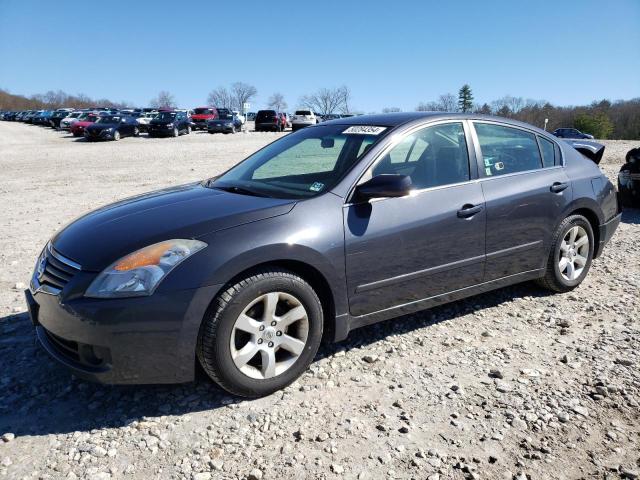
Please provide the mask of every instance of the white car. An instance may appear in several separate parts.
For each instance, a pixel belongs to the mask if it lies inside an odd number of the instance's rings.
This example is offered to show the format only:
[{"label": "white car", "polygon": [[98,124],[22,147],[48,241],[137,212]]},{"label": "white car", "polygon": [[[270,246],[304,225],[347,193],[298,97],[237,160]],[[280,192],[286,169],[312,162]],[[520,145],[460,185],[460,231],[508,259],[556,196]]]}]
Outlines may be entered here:
[{"label": "white car", "polygon": [[73,111],[66,117],[61,120],[59,128],[62,130],[70,130],[72,123],[78,120],[78,119],[82,114],[87,112],[81,111]]},{"label": "white car", "polygon": [[244,115],[243,115],[238,111],[232,111],[232,114],[236,116],[240,121],[242,125],[244,125],[246,121],[246,119]]},{"label": "white car", "polygon": [[140,131],[145,132],[147,131],[147,127],[152,119],[159,113],[156,111],[154,112],[146,112],[142,113],[142,115],[136,118],[137,123],[138,123],[140,130]]},{"label": "white car", "polygon": [[291,119],[292,132],[298,129],[317,124],[318,120],[316,116],[313,111],[307,110],[297,110]]}]

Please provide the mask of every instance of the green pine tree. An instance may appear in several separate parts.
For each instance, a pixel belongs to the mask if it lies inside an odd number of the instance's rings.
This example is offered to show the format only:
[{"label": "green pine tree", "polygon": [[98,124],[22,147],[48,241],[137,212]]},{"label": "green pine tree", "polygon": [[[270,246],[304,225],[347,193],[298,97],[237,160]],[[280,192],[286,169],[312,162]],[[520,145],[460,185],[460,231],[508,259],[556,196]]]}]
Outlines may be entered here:
[{"label": "green pine tree", "polygon": [[471,112],[473,105],[473,98],[472,91],[469,85],[465,84],[460,88],[459,93],[459,97],[458,102],[459,110],[463,112]]}]

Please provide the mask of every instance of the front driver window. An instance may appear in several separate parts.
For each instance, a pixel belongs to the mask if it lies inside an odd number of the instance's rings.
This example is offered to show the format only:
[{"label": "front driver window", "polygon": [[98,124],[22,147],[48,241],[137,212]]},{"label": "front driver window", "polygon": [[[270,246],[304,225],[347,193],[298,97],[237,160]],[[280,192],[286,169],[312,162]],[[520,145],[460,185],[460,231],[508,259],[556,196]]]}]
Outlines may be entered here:
[{"label": "front driver window", "polygon": [[463,182],[470,180],[468,151],[462,123],[455,122],[437,125],[421,129],[405,137],[371,168],[370,176],[374,176],[382,174],[398,174],[410,176],[414,189],[421,189]]}]

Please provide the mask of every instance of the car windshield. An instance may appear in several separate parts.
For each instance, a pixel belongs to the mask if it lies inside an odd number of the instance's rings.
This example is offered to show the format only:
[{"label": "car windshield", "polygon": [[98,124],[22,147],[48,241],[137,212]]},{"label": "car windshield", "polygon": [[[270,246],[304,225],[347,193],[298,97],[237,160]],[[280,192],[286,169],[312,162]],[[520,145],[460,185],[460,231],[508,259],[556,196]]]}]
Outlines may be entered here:
[{"label": "car windshield", "polygon": [[353,127],[342,125],[333,125],[308,128],[287,136],[270,144],[213,181],[208,182],[207,186],[240,193],[280,198],[302,199],[312,197],[331,190],[357,162],[369,148],[387,133],[388,129],[378,129],[377,134],[363,133],[357,129],[353,134]]},{"label": "car windshield", "polygon": [[205,108],[195,108],[194,110],[194,114],[199,115],[209,115],[213,113],[211,109]]},{"label": "car windshield", "polygon": [[232,119],[233,117],[234,116],[230,113],[221,113],[219,117],[219,118],[223,120]]},{"label": "car windshield", "polygon": [[99,117],[96,123],[111,124],[109,123],[119,123],[121,119],[121,117],[115,116],[102,116],[103,117]]},{"label": "car windshield", "polygon": [[160,120],[171,120],[175,118],[176,114],[175,112],[160,112],[155,118],[155,119]]}]

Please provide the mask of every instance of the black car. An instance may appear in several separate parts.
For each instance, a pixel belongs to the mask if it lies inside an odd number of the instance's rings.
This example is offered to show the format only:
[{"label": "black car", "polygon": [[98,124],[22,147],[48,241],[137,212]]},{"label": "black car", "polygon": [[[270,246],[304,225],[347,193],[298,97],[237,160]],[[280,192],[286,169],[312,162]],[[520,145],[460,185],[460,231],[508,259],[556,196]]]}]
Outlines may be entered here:
[{"label": "black car", "polygon": [[186,112],[166,111],[162,111],[157,114],[149,123],[147,127],[147,132],[150,137],[161,136],[170,136],[177,137],[182,134],[191,134],[191,121]]},{"label": "black car", "polygon": [[293,382],[308,368],[323,337],[340,342],[353,329],[519,282],[535,280],[552,291],[566,292],[578,287],[621,221],[615,188],[592,161],[569,144],[533,126],[504,118],[464,114],[414,112],[338,119],[299,130],[272,143],[216,178],[137,196],[84,215],[54,235],[39,256],[26,298],[39,341],[52,356],[84,378],[110,383],[164,383],[192,381],[198,362],[210,377],[231,393],[251,397],[266,395]]},{"label": "black car", "polygon": [[618,189],[623,207],[640,208],[640,147],[629,150],[626,156],[626,162],[621,168],[618,175]]},{"label": "black car", "polygon": [[272,110],[261,110],[257,112],[255,119],[255,132],[266,131],[275,131],[280,132],[284,130],[282,119],[278,111]]},{"label": "black car", "polygon": [[230,111],[223,112],[223,109],[218,109],[219,118],[207,121],[207,130],[209,134],[218,133],[234,133],[242,131],[242,123],[240,119]]},{"label": "black car", "polygon": [[52,128],[56,128],[56,129],[60,127],[60,123],[61,121],[72,113],[72,111],[68,110],[56,110],[51,116],[49,120],[49,123]]},{"label": "black car", "polygon": [[107,114],[98,118],[96,122],[84,128],[84,137],[87,141],[106,140],[112,140],[116,141],[123,137],[130,136],[138,137],[140,132],[135,118],[127,115],[111,115]]},{"label": "black car", "polygon": [[559,138],[578,139],[594,139],[593,135],[583,133],[578,130],[574,128],[560,128],[553,131],[552,134]]}]

